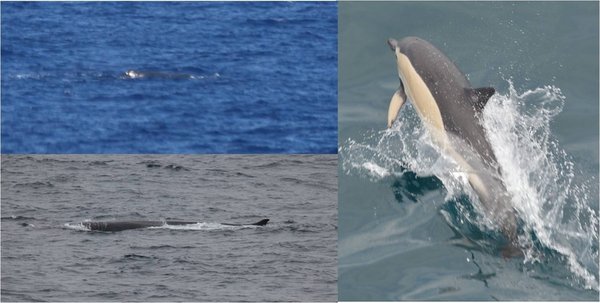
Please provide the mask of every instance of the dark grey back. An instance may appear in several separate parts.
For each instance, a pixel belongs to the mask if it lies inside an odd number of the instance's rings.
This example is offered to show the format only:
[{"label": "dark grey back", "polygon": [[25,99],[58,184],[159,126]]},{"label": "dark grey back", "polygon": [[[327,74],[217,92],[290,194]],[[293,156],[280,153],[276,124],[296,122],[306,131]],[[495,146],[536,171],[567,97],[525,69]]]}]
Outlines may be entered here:
[{"label": "dark grey back", "polygon": [[83,222],[82,224],[91,230],[100,231],[121,231],[125,230],[142,228],[155,227],[161,226],[165,224],[174,225],[182,225],[195,224],[198,222],[192,221],[108,221],[104,222]]},{"label": "dark grey back", "polygon": [[121,231],[131,229],[144,228],[156,226],[160,226],[165,223],[161,221],[109,221],[107,222],[83,222],[82,224],[91,230],[96,231]]},{"label": "dark grey back", "polygon": [[[161,226],[165,224],[172,225],[182,225],[195,224],[199,222],[195,221],[176,221],[168,220],[166,221],[116,221],[94,222],[82,222],[83,225],[91,230],[96,231],[121,231],[125,230],[142,228],[155,227]],[[255,223],[244,224],[230,223],[221,223],[222,225],[237,226],[251,225],[262,226],[266,225],[269,221],[269,219],[264,219]]]}]

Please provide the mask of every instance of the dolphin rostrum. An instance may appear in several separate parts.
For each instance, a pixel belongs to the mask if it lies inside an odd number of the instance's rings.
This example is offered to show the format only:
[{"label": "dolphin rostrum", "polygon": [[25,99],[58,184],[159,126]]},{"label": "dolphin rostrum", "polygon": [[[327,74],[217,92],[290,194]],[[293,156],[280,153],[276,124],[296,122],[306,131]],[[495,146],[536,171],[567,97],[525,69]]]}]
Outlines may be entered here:
[{"label": "dolphin rostrum", "polygon": [[388,112],[388,127],[392,126],[400,109],[407,99],[410,99],[435,144],[447,155],[451,157],[467,175],[470,184],[477,194],[487,218],[499,225],[503,233],[508,239],[510,247],[516,245],[517,231],[516,214],[510,203],[510,197],[502,180],[498,162],[489,142],[486,138],[485,131],[479,121],[483,108],[496,90],[490,87],[473,88],[467,78],[450,59],[434,46],[425,40],[415,37],[407,37],[399,41],[392,39],[387,40],[391,50],[395,53],[400,86],[391,99]]},{"label": "dolphin rostrum", "polygon": [[[93,231],[108,231],[112,232],[117,231],[121,231],[131,229],[145,228],[152,227],[159,227],[165,225],[182,225],[197,224],[197,221],[108,221],[100,222],[96,221],[94,222],[82,222],[81,224],[87,228]],[[259,226],[264,226],[268,223],[269,219],[264,219],[254,223],[247,224],[229,223],[221,223],[221,225],[234,226],[244,226],[248,225]]]}]

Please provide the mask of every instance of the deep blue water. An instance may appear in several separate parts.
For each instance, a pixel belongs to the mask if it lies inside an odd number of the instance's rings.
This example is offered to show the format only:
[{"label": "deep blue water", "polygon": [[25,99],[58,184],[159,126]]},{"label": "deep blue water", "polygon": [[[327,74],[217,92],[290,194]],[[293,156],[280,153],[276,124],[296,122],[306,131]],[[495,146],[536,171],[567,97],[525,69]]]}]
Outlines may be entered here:
[{"label": "deep blue water", "polygon": [[[336,153],[337,142],[337,3],[242,2],[228,3],[185,2],[17,3],[2,2],[2,153]],[[129,77],[125,73],[130,70],[146,73],[146,77]]]}]

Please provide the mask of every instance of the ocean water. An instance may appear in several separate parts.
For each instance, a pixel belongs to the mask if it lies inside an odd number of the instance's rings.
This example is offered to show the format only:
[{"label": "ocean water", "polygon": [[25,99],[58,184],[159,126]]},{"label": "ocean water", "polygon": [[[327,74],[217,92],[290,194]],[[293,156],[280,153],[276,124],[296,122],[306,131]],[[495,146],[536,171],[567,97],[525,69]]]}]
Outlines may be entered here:
[{"label": "ocean water", "polygon": [[2,153],[328,153],[335,153],[337,148],[337,4],[332,2],[97,2],[83,3],[61,2],[3,2],[1,27],[2,121]]},{"label": "ocean water", "polygon": [[[599,134],[598,55],[598,2],[425,2],[376,3],[340,2],[339,7],[339,237],[339,300],[599,300],[598,237],[598,138]],[[410,104],[404,106],[394,127],[386,130],[388,103],[399,84],[394,56],[385,41],[391,37],[399,39],[407,36],[418,36],[436,45],[465,73],[474,87],[493,86],[497,92],[487,105],[481,120],[502,170],[505,184],[512,197],[510,204],[517,212],[523,233],[518,236],[524,255],[505,259],[501,254],[502,238],[498,228],[478,206],[478,199],[450,159],[435,147]]]},{"label": "ocean water", "polygon": [[[335,301],[337,297],[337,156],[331,155],[2,155],[2,188],[1,300],[6,301]],[[166,226],[117,232],[93,232],[82,229],[79,223],[86,221],[137,220],[162,220],[166,219],[196,221],[200,224],[184,226]],[[240,227],[222,226],[221,222],[252,223],[268,217],[271,221],[264,227]]]}]

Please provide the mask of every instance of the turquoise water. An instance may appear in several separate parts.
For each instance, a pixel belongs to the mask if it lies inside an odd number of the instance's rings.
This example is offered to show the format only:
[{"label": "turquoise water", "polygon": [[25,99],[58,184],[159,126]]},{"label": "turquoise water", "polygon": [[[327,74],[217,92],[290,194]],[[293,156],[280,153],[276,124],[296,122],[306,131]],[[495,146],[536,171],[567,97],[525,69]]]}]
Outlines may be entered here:
[{"label": "turquoise water", "polygon": [[[374,2],[340,2],[339,7],[339,233],[339,300],[598,300],[598,2],[553,2],[515,3],[509,2]],[[482,217],[472,206],[476,201],[469,194],[469,188],[448,172],[448,160],[433,149],[412,107],[405,105],[394,128],[385,131],[389,100],[398,86],[395,60],[386,43],[387,38],[401,38],[407,36],[418,36],[433,43],[454,61],[475,87],[492,86],[498,91],[486,108],[482,122],[504,173],[505,183],[514,198],[512,202],[528,232],[521,240],[529,244],[525,257],[502,258],[494,248],[499,231],[485,227]]]}]

